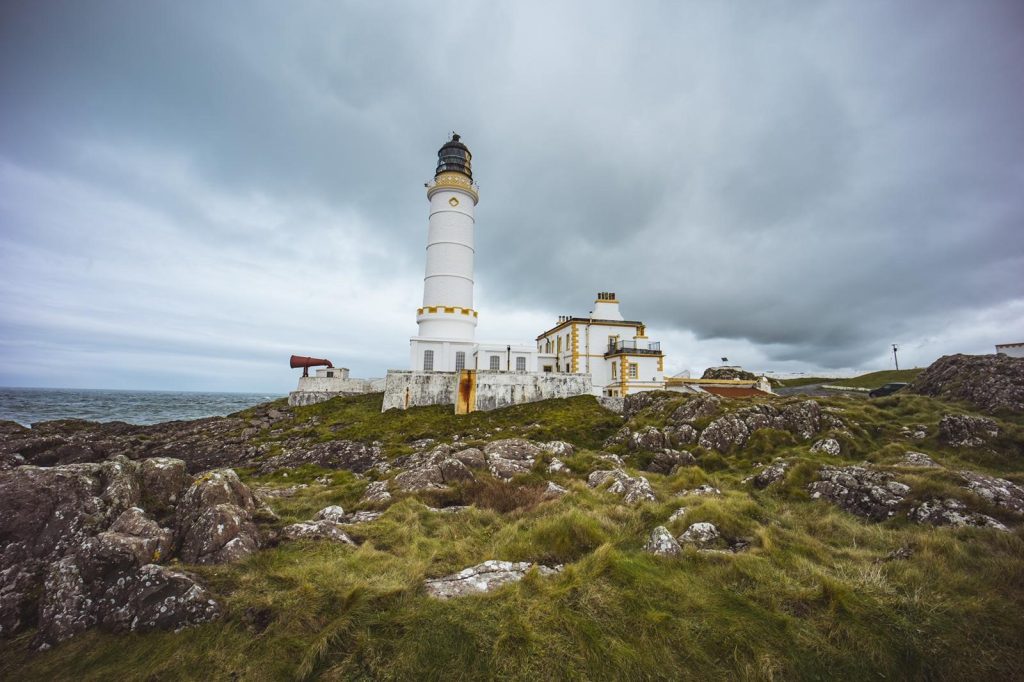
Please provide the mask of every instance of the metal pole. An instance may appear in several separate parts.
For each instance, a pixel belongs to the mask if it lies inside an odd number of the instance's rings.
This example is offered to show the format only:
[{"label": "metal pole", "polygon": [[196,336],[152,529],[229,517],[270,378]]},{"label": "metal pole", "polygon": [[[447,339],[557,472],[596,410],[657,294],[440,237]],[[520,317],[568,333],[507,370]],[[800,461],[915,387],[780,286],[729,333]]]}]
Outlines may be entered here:
[{"label": "metal pole", "polygon": [[894,357],[895,368],[898,372],[899,370],[897,352],[898,348],[897,344],[892,344],[893,353]]}]

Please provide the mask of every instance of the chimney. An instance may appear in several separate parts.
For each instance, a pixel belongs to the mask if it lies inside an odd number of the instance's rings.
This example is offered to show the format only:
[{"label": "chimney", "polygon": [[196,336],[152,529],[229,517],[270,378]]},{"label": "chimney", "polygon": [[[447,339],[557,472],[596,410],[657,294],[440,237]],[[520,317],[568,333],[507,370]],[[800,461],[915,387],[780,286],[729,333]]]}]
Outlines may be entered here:
[{"label": "chimney", "polygon": [[619,303],[614,292],[599,292],[596,298],[593,313],[593,319],[616,320],[620,321],[624,319],[619,309]]}]

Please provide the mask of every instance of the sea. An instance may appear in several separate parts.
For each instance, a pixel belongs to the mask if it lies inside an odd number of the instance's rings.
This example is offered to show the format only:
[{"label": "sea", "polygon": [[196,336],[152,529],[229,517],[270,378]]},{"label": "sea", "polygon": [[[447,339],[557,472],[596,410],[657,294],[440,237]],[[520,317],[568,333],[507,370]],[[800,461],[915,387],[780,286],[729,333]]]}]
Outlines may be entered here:
[{"label": "sea", "polygon": [[82,419],[94,421],[120,421],[140,425],[226,415],[262,403],[277,399],[284,396],[271,393],[196,392],[44,388],[0,388],[0,420],[11,420],[26,426],[43,421],[58,419]]}]

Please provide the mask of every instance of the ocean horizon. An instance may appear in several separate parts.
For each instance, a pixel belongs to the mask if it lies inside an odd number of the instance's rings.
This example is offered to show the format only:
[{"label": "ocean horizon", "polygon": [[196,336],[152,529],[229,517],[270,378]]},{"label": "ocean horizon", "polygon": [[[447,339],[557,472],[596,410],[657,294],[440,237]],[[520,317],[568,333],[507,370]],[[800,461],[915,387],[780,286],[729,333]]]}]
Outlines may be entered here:
[{"label": "ocean horizon", "polygon": [[26,426],[45,421],[60,419],[80,419],[102,422],[119,421],[141,425],[227,415],[252,406],[282,398],[285,394],[269,392],[180,391],[153,389],[142,390],[120,389],[18,387],[0,387],[0,420],[10,420]]}]

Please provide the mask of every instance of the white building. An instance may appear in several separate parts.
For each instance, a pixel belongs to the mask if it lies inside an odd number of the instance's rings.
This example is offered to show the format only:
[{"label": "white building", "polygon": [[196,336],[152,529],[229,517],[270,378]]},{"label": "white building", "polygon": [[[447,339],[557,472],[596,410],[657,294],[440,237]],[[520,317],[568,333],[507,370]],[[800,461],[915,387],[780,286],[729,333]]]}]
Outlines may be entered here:
[{"label": "white building", "polygon": [[619,303],[614,293],[602,292],[597,295],[593,309],[587,317],[562,316],[557,324],[537,337],[537,352],[542,371],[561,371],[590,374],[595,395],[617,397],[640,391],[664,388],[664,356],[659,343],[648,340],[645,325],[639,321],[624,320],[619,308]]},{"label": "white building", "polygon": [[998,344],[995,346],[997,355],[1005,355],[1011,357],[1015,357],[1019,358],[1024,357],[1024,343],[1010,343],[1006,344]]}]

